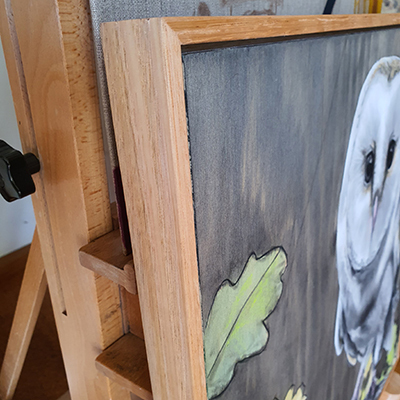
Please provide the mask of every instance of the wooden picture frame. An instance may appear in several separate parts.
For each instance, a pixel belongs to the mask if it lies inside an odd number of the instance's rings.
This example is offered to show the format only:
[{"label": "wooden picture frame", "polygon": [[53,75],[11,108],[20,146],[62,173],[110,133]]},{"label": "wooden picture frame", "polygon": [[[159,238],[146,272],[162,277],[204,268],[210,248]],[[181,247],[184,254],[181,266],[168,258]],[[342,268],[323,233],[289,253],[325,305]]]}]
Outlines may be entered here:
[{"label": "wooden picture frame", "polygon": [[105,23],[102,30],[106,66],[113,117],[129,220],[137,281],[153,395],[157,399],[207,399],[203,345],[203,337],[192,191],[192,186],[182,62],[182,52],[198,47],[217,48],[240,43],[319,34],[326,34],[400,26],[400,15],[359,15],[351,16],[254,17],[166,18]]}]

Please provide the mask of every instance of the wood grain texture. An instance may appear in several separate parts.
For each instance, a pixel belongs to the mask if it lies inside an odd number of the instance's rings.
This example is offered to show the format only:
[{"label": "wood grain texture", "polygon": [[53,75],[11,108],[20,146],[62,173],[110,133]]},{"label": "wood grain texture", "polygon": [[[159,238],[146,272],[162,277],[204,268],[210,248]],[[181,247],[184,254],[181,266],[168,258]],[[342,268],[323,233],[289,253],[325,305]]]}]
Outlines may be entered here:
[{"label": "wood grain texture", "polygon": [[147,362],[146,351],[144,341],[131,333],[125,335],[99,355],[96,360],[96,366],[102,373],[143,400],[153,400],[151,388],[149,372]]},{"label": "wood grain texture", "polygon": [[[171,17],[159,18],[160,23],[169,27],[174,32],[182,46],[190,45],[236,41],[255,40],[260,39],[298,36],[359,30],[392,27],[400,24],[400,15],[394,14],[364,14],[360,15],[300,16],[257,16],[225,17]],[[103,26],[117,24],[121,26],[134,24],[135,19],[130,21],[111,22],[103,24]]]},{"label": "wood grain texture", "polygon": [[[144,337],[143,327],[140,308],[139,295],[130,293],[122,287],[121,289],[121,298],[122,308],[124,319],[124,332],[127,333],[129,332],[143,339]],[[136,288],[137,291],[137,285]]]},{"label": "wood grain texture", "polygon": [[35,149],[35,144],[33,134],[33,128],[29,102],[19,49],[18,39],[16,35],[14,22],[9,0],[2,0],[0,3],[0,33],[10,85],[14,101],[14,106],[18,122],[19,131],[24,133],[21,138],[23,149]]},{"label": "wood grain texture", "polygon": [[[176,236],[185,217],[187,230],[193,229],[192,210],[186,214],[182,207],[176,207],[179,201],[185,202],[192,207],[192,199],[186,190],[189,181],[184,168],[180,169],[182,160],[189,172],[189,159],[184,160],[179,158],[185,152],[179,146],[188,146],[184,113],[181,47],[186,45],[210,43],[223,43],[246,40],[301,36],[317,33],[340,32],[398,26],[400,22],[399,16],[272,17],[242,18],[167,18],[103,24],[103,42],[113,115],[124,186],[127,190],[128,212],[133,236],[134,256],[147,350],[154,395],[163,398],[178,398],[186,390],[184,398],[192,398],[189,394],[193,386],[181,375],[173,373],[184,365],[187,372],[199,350],[200,345],[197,339],[191,342],[192,356],[187,350],[185,358],[170,353],[170,349],[178,347],[172,339],[175,335],[183,341],[198,333],[197,319],[193,324],[190,335],[183,329],[174,328],[174,323],[189,324],[185,313],[180,314],[175,311],[180,303],[183,310],[191,302],[195,314],[200,311],[187,292],[170,294],[169,287],[184,291],[192,284],[198,297],[198,284],[194,283],[197,270],[195,259],[196,254],[190,236]],[[187,287],[179,278],[176,270],[181,268],[175,257],[188,250],[186,273],[194,278]],[[163,318],[164,311],[160,295],[170,307],[169,318]],[[232,385],[230,392],[224,392],[225,398],[242,392]],[[302,337],[314,328],[309,324],[299,333]],[[202,391],[204,387],[204,374],[196,383]],[[218,237],[208,238],[218,247]],[[226,276],[213,281],[217,287]],[[160,336],[159,330],[165,329],[165,339]],[[169,259],[174,261],[175,269],[169,267]],[[296,237],[291,226],[290,234],[291,240]],[[166,371],[166,376],[160,378],[160,371]],[[180,382],[179,391],[170,388],[178,386],[176,382]],[[264,232],[255,242],[259,245]],[[199,398],[206,395],[197,391]],[[226,197],[220,203],[224,208]],[[328,106],[329,113],[323,118],[331,118]],[[175,134],[182,142],[175,141]],[[243,379],[235,381],[243,385]],[[183,237],[191,240],[180,241]],[[348,386],[347,391],[354,389]]]},{"label": "wood grain texture", "polygon": [[388,15],[373,14],[367,15],[303,16],[260,16],[238,17],[215,17],[163,18],[164,22],[176,33],[182,45],[234,41],[240,41],[254,39],[284,37],[303,35],[327,33],[394,26],[400,24],[400,16],[395,14]]},{"label": "wood grain texture", "polygon": [[47,287],[47,283],[42,255],[37,231],[35,230],[26,266],[11,330],[0,373],[0,398],[3,400],[10,400],[13,398],[26,356]]},{"label": "wood grain texture", "polygon": [[[86,3],[77,1],[64,2],[62,6],[63,14],[59,15],[59,4],[55,1],[26,2],[17,0],[4,3],[13,40],[6,53],[7,65],[17,65],[17,79],[12,87],[18,121],[26,119],[26,129],[20,132],[25,151],[31,151],[39,156],[42,168],[35,178],[37,192],[32,196],[45,265],[72,398],[79,399],[105,399],[114,398],[114,391],[120,393],[115,385],[111,385],[95,368],[94,359],[102,350],[121,336],[123,332],[118,286],[105,278],[96,275],[80,266],[78,255],[79,248],[93,239],[112,230],[102,148],[102,141],[98,119],[95,75],[91,55],[93,50],[90,35],[90,23]],[[27,101],[21,103],[21,97]],[[129,394],[124,391],[127,399]]]},{"label": "wood grain texture", "polygon": [[133,294],[137,294],[136,279],[132,258],[132,256],[125,256],[123,253],[119,230],[115,230],[107,234],[82,247],[79,251],[79,257],[81,265],[114,282],[124,287],[129,292]]},{"label": "wood grain texture", "polygon": [[380,400],[399,400],[400,398],[400,376],[396,371],[392,371],[392,372],[388,380],[380,397]]},{"label": "wood grain texture", "polygon": [[[136,294],[129,293],[124,287],[120,287],[120,292],[122,312],[124,329],[124,334],[129,332],[143,339],[144,337],[143,330],[143,326],[141,317],[139,300],[137,295],[136,274],[135,275],[135,286]],[[117,213],[116,204],[115,202],[111,204],[111,210],[112,214],[113,226],[114,230],[118,229],[119,223]]]},{"label": "wood grain texture", "polygon": [[[85,0],[58,0],[57,3],[63,44],[64,48],[65,66],[68,76],[68,81],[74,128],[75,151],[83,197],[89,242],[112,230],[112,218],[109,199],[104,156],[104,152],[98,96],[89,1]],[[119,289],[116,283],[98,275],[94,274],[97,306],[99,310],[102,341],[102,348],[107,347],[119,337],[123,332]],[[109,394],[114,398],[112,386]]]},{"label": "wood grain texture", "polygon": [[[22,146],[24,153],[30,152],[38,156],[38,152],[34,130],[30,105],[23,68],[12,8],[9,0],[2,0],[0,3],[0,32],[5,58],[14,104]],[[40,229],[43,232],[41,244],[53,247],[53,241],[47,207],[43,180],[40,173],[33,175],[33,177],[37,191],[34,196],[31,196],[35,211],[36,219],[38,214],[43,216]],[[47,254],[46,269],[47,267],[47,279],[51,282],[53,297],[53,307],[61,313],[65,310],[65,305],[59,273],[58,267],[54,252]]]},{"label": "wood grain texture", "polygon": [[77,157],[81,179],[88,225],[89,239],[93,240],[104,234],[104,227],[111,228],[111,215],[108,191],[99,189],[107,186],[104,158],[104,154],[96,76],[89,5],[88,0],[58,0],[59,17],[62,34],[62,41],[64,48],[65,65],[68,76],[68,80],[76,144]]},{"label": "wood grain texture", "polygon": [[180,44],[175,34],[160,19],[133,23],[111,24],[106,26],[104,38],[105,55],[118,150],[129,218],[135,267],[153,394],[156,399],[205,399],[206,395],[199,290],[197,266],[186,119],[184,102]]}]

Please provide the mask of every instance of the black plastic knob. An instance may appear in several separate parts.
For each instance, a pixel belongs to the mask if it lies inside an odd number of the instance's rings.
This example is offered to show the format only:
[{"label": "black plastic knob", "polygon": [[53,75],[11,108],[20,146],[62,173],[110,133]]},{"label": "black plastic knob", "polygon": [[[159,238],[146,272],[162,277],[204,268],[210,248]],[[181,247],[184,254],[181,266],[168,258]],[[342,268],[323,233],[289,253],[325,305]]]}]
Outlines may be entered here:
[{"label": "black plastic knob", "polygon": [[6,201],[11,202],[33,194],[36,190],[35,185],[31,176],[40,171],[40,162],[34,154],[30,153],[23,155],[22,153],[8,145],[5,141],[0,140],[0,192]]}]

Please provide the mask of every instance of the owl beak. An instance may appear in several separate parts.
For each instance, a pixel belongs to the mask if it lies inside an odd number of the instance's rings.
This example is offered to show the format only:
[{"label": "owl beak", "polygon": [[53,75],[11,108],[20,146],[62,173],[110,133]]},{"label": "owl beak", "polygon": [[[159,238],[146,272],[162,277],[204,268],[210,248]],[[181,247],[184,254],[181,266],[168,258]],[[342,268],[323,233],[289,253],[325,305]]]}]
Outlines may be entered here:
[{"label": "owl beak", "polygon": [[373,207],[372,224],[372,231],[373,233],[376,221],[378,210],[378,205],[379,197],[377,194],[374,198]]}]

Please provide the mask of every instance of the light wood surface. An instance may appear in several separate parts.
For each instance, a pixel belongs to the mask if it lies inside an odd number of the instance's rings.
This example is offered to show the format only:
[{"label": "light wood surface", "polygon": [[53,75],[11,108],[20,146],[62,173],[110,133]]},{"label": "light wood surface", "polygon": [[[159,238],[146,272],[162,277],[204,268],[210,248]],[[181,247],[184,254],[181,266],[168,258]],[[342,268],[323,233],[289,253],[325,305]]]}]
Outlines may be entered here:
[{"label": "light wood surface", "polygon": [[99,370],[111,379],[127,389],[141,399],[148,400],[153,400],[144,341],[134,335],[129,333],[124,336],[98,356],[96,360],[96,365]]},{"label": "light wood surface", "polygon": [[392,26],[400,23],[400,15],[364,14],[366,15],[312,16],[273,16],[269,17],[261,16],[237,17],[213,17],[201,18],[197,17],[180,19],[181,18],[165,18],[165,22],[177,35],[183,45],[218,42],[237,41],[262,38],[284,37],[345,31],[361,29],[369,29]]},{"label": "light wood surface", "polygon": [[83,268],[79,263],[78,250],[86,243],[110,231],[112,226],[105,172],[97,99],[88,2],[75,0],[57,2],[52,0],[30,1],[15,0],[10,3],[6,1],[2,2],[2,20],[8,20],[8,32],[1,39],[9,43],[4,47],[24,151],[30,151],[38,155],[42,169],[35,177],[37,192],[32,196],[44,261],[72,399],[92,399],[129,398],[129,392],[111,383],[96,370],[94,360],[99,353],[123,334],[122,320],[118,285]]},{"label": "light wood surface", "polygon": [[218,47],[233,41],[241,41],[380,28],[400,25],[400,15],[361,15],[357,16],[253,17],[167,18],[105,23],[102,28],[103,43],[114,124],[132,237],[132,244],[150,373],[154,397],[158,399],[206,399],[202,336],[193,213],[182,68],[182,46],[209,44]]},{"label": "light wood surface", "polygon": [[73,120],[74,135],[81,182],[87,217],[87,227],[90,240],[95,239],[104,234],[104,227],[111,228],[111,216],[108,190],[104,190],[107,186],[107,179],[105,169],[104,153],[98,95],[97,90],[97,84],[91,26],[89,0],[58,0],[57,2],[61,27],[62,41],[64,48],[65,66],[68,78],[70,97],[70,103]]},{"label": "light wood surface", "polygon": [[400,375],[395,371],[393,371],[390,376],[388,380],[380,397],[380,400],[399,400],[400,398]]},{"label": "light wood surface", "polygon": [[104,37],[104,44],[114,123],[131,232],[136,276],[153,394],[155,399],[206,399],[206,393],[199,292],[189,158],[181,60],[180,44],[175,34],[159,20],[111,25]]},{"label": "light wood surface", "polygon": [[26,266],[11,330],[0,373],[0,398],[3,400],[11,400],[15,392],[36,323],[47,287],[47,283],[42,255],[38,235],[35,230]]},{"label": "light wood surface", "polygon": [[15,110],[22,143],[24,150],[29,149],[34,149],[35,145],[31,115],[25,80],[20,55],[18,41],[15,30],[15,26],[9,0],[0,0],[0,34],[8,75],[10,85],[13,97]]},{"label": "light wood surface", "polygon": [[[38,151],[35,137],[29,98],[28,95],[16,30],[13,13],[9,0],[0,0],[0,32],[10,85],[14,102],[14,105],[23,152],[30,152],[38,156]],[[41,229],[44,233],[42,238],[41,245],[48,243],[48,246],[53,246],[53,241],[46,202],[43,179],[41,179],[41,174],[35,174],[33,177],[37,191],[31,198],[35,209],[35,213],[43,216],[41,223]],[[53,296],[53,307],[61,312],[66,309],[63,296],[59,273],[54,253],[49,253],[47,260],[47,266],[48,270],[47,279],[51,281]]]},{"label": "light wood surface", "polygon": [[[124,332],[127,333],[129,332],[143,339],[144,337],[143,327],[140,308],[139,295],[130,293],[122,287],[121,289],[121,301],[123,309],[124,323]],[[137,285],[136,288],[137,291]]]},{"label": "light wood surface", "polygon": [[[124,334],[129,332],[143,339],[144,338],[142,321],[141,317],[139,299],[137,294],[136,277],[135,273],[135,286],[136,294],[130,293],[123,287],[120,287],[120,293],[124,330]],[[114,230],[118,230],[119,224],[117,213],[116,204],[115,202],[111,204],[111,209],[113,222],[113,226]],[[117,248],[120,248],[121,244],[119,242]],[[129,257],[132,259],[132,256]]]},{"label": "light wood surface", "polygon": [[[362,14],[360,15],[345,15],[323,16],[318,15],[306,16],[262,16],[220,17],[170,17],[160,18],[165,29],[170,28],[176,35],[182,46],[188,45],[262,39],[263,38],[273,38],[348,31],[364,29],[382,28],[400,25],[400,14]],[[123,21],[115,23],[121,26],[131,24],[131,21]],[[103,25],[105,26],[115,24],[111,22]]]},{"label": "light wood surface", "polygon": [[91,270],[124,287],[129,292],[137,295],[136,278],[132,259],[132,255],[126,256],[123,253],[119,230],[115,230],[107,234],[82,247],[79,251],[79,258],[82,266]]}]

